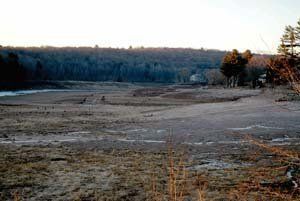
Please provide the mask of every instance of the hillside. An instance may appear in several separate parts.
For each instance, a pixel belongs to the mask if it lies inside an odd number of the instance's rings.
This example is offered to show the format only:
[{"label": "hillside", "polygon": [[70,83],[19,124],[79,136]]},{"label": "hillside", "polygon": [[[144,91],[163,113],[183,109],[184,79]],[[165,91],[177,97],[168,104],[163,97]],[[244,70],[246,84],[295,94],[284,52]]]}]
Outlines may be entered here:
[{"label": "hillside", "polygon": [[[12,59],[19,63],[24,72],[27,74],[20,79],[27,80],[72,80],[95,81],[143,82],[180,82],[188,79],[190,75],[204,69],[217,68],[220,66],[222,59],[226,52],[222,51],[214,50],[174,48],[134,48],[126,49],[79,47],[65,47],[61,48],[51,47],[43,47],[39,48],[35,47],[30,48],[14,47],[2,47],[0,50],[0,56],[4,62],[11,60],[8,55],[12,53],[17,56]],[[8,72],[1,72],[2,76]],[[2,80],[8,77],[10,76],[5,76]],[[5,67],[0,70],[5,70]]]}]

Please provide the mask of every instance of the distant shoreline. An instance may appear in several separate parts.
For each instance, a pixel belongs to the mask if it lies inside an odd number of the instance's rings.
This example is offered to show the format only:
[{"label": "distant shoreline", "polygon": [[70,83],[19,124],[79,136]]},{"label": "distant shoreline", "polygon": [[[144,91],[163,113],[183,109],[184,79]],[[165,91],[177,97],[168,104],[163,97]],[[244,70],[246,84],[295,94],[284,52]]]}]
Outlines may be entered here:
[{"label": "distant shoreline", "polygon": [[47,80],[45,81],[35,81],[13,82],[0,82],[0,92],[7,91],[31,90],[55,89],[75,89],[92,90],[99,87],[103,86],[112,85],[119,87],[128,87],[129,85],[146,86],[164,86],[174,84],[176,83],[162,83],[154,82],[156,83],[142,82],[124,82],[102,81],[75,81],[71,80],[65,81],[55,80]]},{"label": "distant shoreline", "polygon": [[40,89],[48,88],[51,89],[64,89],[64,86],[57,81],[24,81],[22,82],[0,82],[0,91],[12,91],[21,90]]}]

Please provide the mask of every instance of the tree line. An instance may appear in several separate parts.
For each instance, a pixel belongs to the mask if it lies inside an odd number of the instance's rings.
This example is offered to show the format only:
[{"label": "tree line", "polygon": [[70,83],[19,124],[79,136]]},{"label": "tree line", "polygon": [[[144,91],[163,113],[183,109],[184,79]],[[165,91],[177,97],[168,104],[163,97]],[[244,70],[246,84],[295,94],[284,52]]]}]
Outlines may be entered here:
[{"label": "tree line", "polygon": [[226,79],[226,83],[227,87],[243,86],[245,82],[251,83],[253,87],[256,87],[258,81],[261,75],[265,74],[266,82],[273,84],[273,85],[290,83],[293,88],[300,91],[300,21],[299,19],[296,26],[286,26],[283,35],[281,39],[281,43],[278,48],[278,54],[274,56],[253,56],[249,49],[243,53],[239,53],[236,49],[228,53],[224,56],[220,70],[220,71]]},{"label": "tree line", "polygon": [[139,82],[187,82],[190,76],[204,69],[217,69],[221,65],[222,59],[226,53],[225,51],[198,49],[200,50],[179,48],[132,48],[124,49],[105,48],[93,47],[78,47],[80,48],[70,47],[59,48],[53,47],[34,47],[30,48],[12,47],[0,47],[0,81],[14,81],[12,82],[31,80],[70,80],[93,81]]},{"label": "tree line", "polygon": [[92,81],[140,82],[188,82],[191,75],[204,72],[209,84],[225,84],[229,87],[242,86],[249,83],[254,88],[258,85],[260,77],[265,74],[267,82],[274,84],[288,83],[296,83],[300,77],[300,19],[295,26],[286,26],[278,50],[278,55],[273,56],[267,55],[253,55],[249,49],[242,53],[237,50],[230,52],[216,50],[173,48],[131,48],[125,49],[90,47],[66,47],[62,48],[50,47],[33,47],[29,48],[15,47],[0,47],[0,82],[22,82],[30,80],[69,80]]}]

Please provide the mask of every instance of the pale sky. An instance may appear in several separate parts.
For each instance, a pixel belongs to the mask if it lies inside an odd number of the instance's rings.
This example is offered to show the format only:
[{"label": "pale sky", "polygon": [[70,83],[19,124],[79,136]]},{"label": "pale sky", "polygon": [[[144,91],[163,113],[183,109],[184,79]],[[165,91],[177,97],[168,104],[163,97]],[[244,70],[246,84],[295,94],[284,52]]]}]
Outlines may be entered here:
[{"label": "pale sky", "polygon": [[101,47],[123,47],[128,48],[130,45],[134,47],[140,46],[149,47],[179,47],[230,50],[234,48],[241,50],[250,49],[256,52],[271,50],[275,53],[285,25],[295,25],[300,16],[300,0],[0,0],[1,9],[0,14],[0,45],[5,46],[93,46],[97,44]]}]

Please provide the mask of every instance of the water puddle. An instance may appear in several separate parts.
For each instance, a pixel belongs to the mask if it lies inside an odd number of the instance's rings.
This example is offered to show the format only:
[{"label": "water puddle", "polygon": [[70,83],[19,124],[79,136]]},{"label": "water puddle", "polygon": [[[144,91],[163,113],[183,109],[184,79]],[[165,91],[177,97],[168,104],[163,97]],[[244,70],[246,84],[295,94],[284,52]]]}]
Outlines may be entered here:
[{"label": "water puddle", "polygon": [[225,162],[220,160],[210,159],[206,159],[201,161],[202,164],[196,165],[193,166],[188,169],[192,170],[196,170],[197,171],[205,169],[226,169],[236,167],[237,165]]},{"label": "water puddle", "polygon": [[228,128],[229,130],[240,131],[246,130],[257,129],[268,129],[279,130],[283,130],[284,128],[277,127],[273,127],[260,125],[252,125],[250,126],[238,128]]},{"label": "water puddle", "polygon": [[201,142],[189,143],[187,142],[182,144],[191,145],[199,146],[206,145],[221,144],[240,144],[245,143],[248,141],[239,140],[237,141],[218,141],[214,142],[210,141],[206,142]]},{"label": "water puddle", "polygon": [[0,97],[11,96],[16,96],[32,94],[38,93],[53,92],[62,92],[73,91],[77,91],[75,90],[58,89],[42,89],[40,90],[25,90],[9,91],[0,91]]},{"label": "water puddle", "polygon": [[300,140],[300,138],[294,138],[284,137],[282,138],[275,138],[270,141],[275,142],[282,142],[289,141]]},{"label": "water puddle", "polygon": [[[21,136],[14,138],[0,138],[0,144],[43,144],[69,142],[79,142],[100,141],[104,140],[118,141],[126,143],[155,143],[160,144],[168,142],[164,140],[145,139],[115,138],[94,136],[88,135],[92,133],[89,131],[73,131],[75,132],[70,132],[65,135],[61,135],[59,136],[55,135],[43,136],[34,136],[36,137],[28,136]],[[217,146],[222,144],[227,145],[236,145],[245,144],[245,143],[249,144],[249,142],[245,140],[230,140],[226,141],[213,141],[191,142],[181,142],[185,145],[196,146]],[[288,145],[292,145],[290,144],[296,145],[300,143],[300,138],[281,137],[283,138],[274,138],[266,143],[273,145],[281,146]],[[120,133],[120,131],[110,131],[110,133]]]},{"label": "water puddle", "polygon": [[299,186],[298,182],[299,182],[294,175],[297,171],[297,170],[292,167],[289,167],[286,173],[286,177],[293,183],[294,187],[294,188],[298,188]]},{"label": "water puddle", "polygon": [[156,130],[157,133],[163,133],[167,131],[163,129],[162,129],[160,130]]},{"label": "water puddle", "polygon": [[299,144],[300,138],[293,138],[287,137],[283,137],[281,138],[273,138],[270,143],[272,145],[282,146],[286,145],[290,145],[294,144],[295,145]]},{"label": "water puddle", "polygon": [[147,132],[148,130],[143,128],[141,129],[134,129],[125,131],[126,133],[130,133],[143,132]]},{"label": "water puddle", "polygon": [[[183,142],[182,144],[186,145],[197,146],[209,145],[220,144],[240,144],[245,143],[248,141],[244,141],[240,140],[242,141],[220,141],[212,142],[214,141],[201,142],[197,142],[193,143],[189,142]],[[159,140],[143,140],[127,139],[121,138],[123,139],[117,139],[117,141],[126,142],[127,142],[134,143],[132,142],[141,143],[167,143],[167,141]]]},{"label": "water puddle", "polygon": [[126,132],[122,131],[112,130],[107,130],[109,129],[103,131],[109,134],[126,134]]},{"label": "water puddle", "polygon": [[54,144],[66,142],[86,141],[97,140],[101,140],[102,138],[97,137],[99,136],[95,136],[85,135],[92,133],[89,131],[75,131],[73,132],[69,132],[65,134],[55,135],[50,134],[45,136],[36,135],[36,136],[23,135],[11,137],[12,138],[0,138],[0,144],[21,144],[19,145],[28,144],[36,145],[41,144],[50,144],[48,143]]},{"label": "water puddle", "polygon": [[79,139],[75,139],[71,138],[72,139],[61,139],[49,140],[45,139],[33,140],[10,140],[0,141],[0,144],[37,144],[52,143],[69,142],[73,142],[78,140]]},{"label": "water puddle", "polygon": [[118,139],[118,141],[125,142],[131,142],[146,143],[166,143],[166,141],[152,140],[138,140],[124,139]]},{"label": "water puddle", "polygon": [[68,135],[72,135],[85,134],[91,134],[91,132],[89,131],[77,131],[73,132],[69,132]]}]

